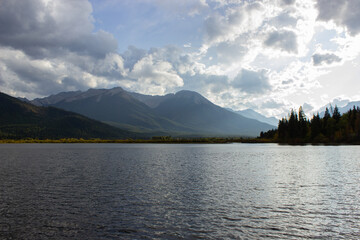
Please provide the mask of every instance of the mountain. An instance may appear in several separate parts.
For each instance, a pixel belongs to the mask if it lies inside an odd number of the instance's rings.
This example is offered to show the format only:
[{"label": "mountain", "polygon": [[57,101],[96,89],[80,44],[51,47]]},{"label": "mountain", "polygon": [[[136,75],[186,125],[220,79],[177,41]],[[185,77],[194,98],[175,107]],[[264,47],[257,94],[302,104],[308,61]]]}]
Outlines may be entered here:
[{"label": "mountain", "polygon": [[54,95],[50,95],[49,97],[43,98],[38,98],[31,101],[31,103],[37,106],[46,106],[53,105],[65,99],[73,98],[82,93],[81,91],[71,91],[69,92],[62,92],[58,94]]},{"label": "mountain", "polygon": [[242,116],[222,108],[214,104],[196,92],[188,91],[181,91],[175,94],[168,94],[164,96],[154,96],[128,92],[119,87],[111,89],[90,89],[85,92],[80,92],[62,93],[45,98],[32,100],[36,104],[45,104],[71,111],[76,112],[103,122],[129,130],[155,135],[160,134],[165,134],[182,136],[217,135],[256,136],[262,131],[266,131],[273,128],[273,126],[251,119]]},{"label": "mountain", "polygon": [[[355,106],[356,107],[360,107],[360,101],[351,101],[353,102],[348,102],[345,106],[341,107],[338,107],[340,113],[343,114],[347,112]],[[331,108],[334,108],[335,106],[336,105],[327,104],[327,105],[319,109],[320,114],[319,112],[320,117],[323,117],[325,112],[326,107],[328,107],[331,112]]]},{"label": "mountain", "polygon": [[166,100],[160,102],[158,106],[154,108],[158,114],[169,119],[180,122],[185,125],[195,129],[200,132],[211,134],[224,135],[236,135],[257,136],[264,129],[272,129],[270,125],[249,119],[229,111],[214,104],[198,93],[191,91],[187,91],[183,90],[173,95],[166,95]]},{"label": "mountain", "polygon": [[152,109],[142,102],[133,97],[126,91],[119,87],[111,89],[90,89],[85,92],[76,92],[62,93],[42,99],[36,99],[32,102],[36,104],[40,103],[75,112],[86,116],[109,124],[118,127],[138,132],[151,132],[154,134],[163,134],[175,132],[190,132],[193,130],[174,122],[157,115]]},{"label": "mountain", "polygon": [[96,121],[75,113],[66,111],[52,107],[39,107],[25,102],[0,92],[0,138],[17,139],[31,138],[46,139],[75,138],[83,138],[87,139],[94,138],[98,138],[109,139],[134,137],[133,133],[115,128],[100,122]]},{"label": "mountain", "polygon": [[254,119],[264,123],[266,123],[273,126],[277,127],[278,125],[279,120],[274,117],[267,117],[251,109],[245,109],[247,110],[235,111],[235,112],[247,118]]},{"label": "mountain", "polygon": [[131,96],[147,105],[148,107],[153,108],[157,107],[162,101],[165,101],[173,96],[175,94],[168,94],[163,96],[157,95],[146,95],[133,92],[129,92],[129,93]]},{"label": "mountain", "polygon": [[358,107],[360,107],[360,101],[351,101],[353,102],[349,102],[346,106],[343,107],[339,107],[339,110],[341,114],[343,114],[347,112],[355,106],[355,108]]}]

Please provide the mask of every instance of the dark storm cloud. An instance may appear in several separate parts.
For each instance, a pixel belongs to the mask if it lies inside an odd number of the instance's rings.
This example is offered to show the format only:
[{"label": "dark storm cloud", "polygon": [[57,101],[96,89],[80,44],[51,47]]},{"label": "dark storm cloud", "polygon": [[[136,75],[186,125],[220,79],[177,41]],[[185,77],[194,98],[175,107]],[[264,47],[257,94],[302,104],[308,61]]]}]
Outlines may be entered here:
[{"label": "dark storm cloud", "polygon": [[331,54],[328,53],[324,54],[314,54],[312,57],[313,62],[314,66],[319,66],[325,64],[331,64],[335,62],[340,62],[341,60],[341,58],[334,54]]},{"label": "dark storm cloud", "polygon": [[103,57],[109,52],[117,50],[117,42],[111,34],[101,31],[93,33],[93,27],[91,19],[89,18],[92,11],[91,5],[87,1],[81,0],[74,1],[70,0],[57,1],[46,4],[42,1],[38,0],[1,0],[0,5],[0,45],[7,46],[24,51],[26,54],[36,58],[49,57],[56,57],[69,51],[96,57]]},{"label": "dark storm cloud", "polygon": [[242,69],[240,73],[235,77],[232,83],[233,88],[238,88],[247,93],[254,94],[263,93],[271,89],[271,86],[269,82],[269,79],[265,70],[255,71],[248,70],[244,69]]},{"label": "dark storm cloud", "polygon": [[345,26],[348,30],[351,35],[355,35],[360,33],[360,0],[316,0],[316,6],[319,12],[318,16],[318,20],[324,21],[328,21],[333,20],[337,24],[341,26]]},{"label": "dark storm cloud", "polygon": [[297,53],[297,37],[295,33],[291,31],[275,31],[271,33],[270,33],[264,43],[267,46],[277,48],[290,53]]}]

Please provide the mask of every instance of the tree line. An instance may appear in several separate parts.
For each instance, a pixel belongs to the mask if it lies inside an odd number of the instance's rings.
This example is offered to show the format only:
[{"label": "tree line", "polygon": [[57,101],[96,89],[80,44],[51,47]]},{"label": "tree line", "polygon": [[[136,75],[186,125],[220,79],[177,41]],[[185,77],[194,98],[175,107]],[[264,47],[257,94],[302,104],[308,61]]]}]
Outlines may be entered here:
[{"label": "tree line", "polygon": [[355,106],[347,112],[341,115],[337,106],[334,107],[326,108],[325,112],[323,117],[320,117],[319,113],[313,115],[311,119],[307,119],[301,106],[298,112],[293,111],[292,109],[288,117],[283,118],[279,121],[278,128],[265,132],[260,132],[260,139],[270,139],[275,142],[292,144],[311,143],[350,143],[348,144],[356,143],[360,144],[360,108]]}]

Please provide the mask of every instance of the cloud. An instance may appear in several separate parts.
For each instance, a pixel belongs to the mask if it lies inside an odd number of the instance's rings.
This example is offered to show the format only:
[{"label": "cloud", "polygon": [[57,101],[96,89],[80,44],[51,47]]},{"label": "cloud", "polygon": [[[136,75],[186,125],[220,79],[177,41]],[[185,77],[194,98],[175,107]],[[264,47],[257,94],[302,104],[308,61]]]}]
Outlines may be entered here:
[{"label": "cloud", "polygon": [[281,4],[286,5],[293,5],[294,4],[296,0],[281,0]]},{"label": "cloud", "polygon": [[251,94],[257,94],[266,92],[266,91],[271,89],[271,85],[270,85],[266,70],[252,71],[253,70],[242,69],[240,73],[236,76],[232,82],[232,86],[235,88],[239,88],[240,89],[244,92]]},{"label": "cloud", "polygon": [[23,1],[11,0],[2,0],[0,11],[0,44],[24,51],[28,55],[38,58],[47,57],[56,57],[67,52],[75,52],[82,54],[98,57],[104,57],[107,53],[116,51],[117,47],[117,41],[112,35],[104,31],[93,32],[94,28],[91,15],[92,9],[91,4],[85,0],[71,1],[73,0],[55,1],[27,0]]},{"label": "cloud", "polygon": [[129,73],[129,77],[141,83],[141,85],[136,85],[135,89],[143,93],[150,94],[163,94],[175,87],[183,86],[183,80],[177,73],[169,62],[163,61],[155,61],[151,55],[143,58],[135,64],[133,70]]},{"label": "cloud", "polygon": [[292,16],[291,16],[290,12],[286,11],[285,11],[274,17],[270,22],[271,24],[276,26],[279,27],[296,27],[296,22],[297,24],[298,19]]},{"label": "cloud", "polygon": [[284,80],[281,82],[283,86],[284,85],[292,84],[294,81],[293,79],[287,79],[289,80]]},{"label": "cloud", "polygon": [[338,56],[334,54],[330,53],[327,53],[323,54],[317,53],[312,56],[312,58],[314,66],[320,66],[324,64],[330,65],[331,64],[336,62],[340,62],[342,59]]},{"label": "cloud", "polygon": [[[63,62],[57,61],[56,62],[44,59],[39,60],[37,59],[32,59],[21,51],[12,49],[0,48],[0,61],[1,77],[5,83],[1,86],[8,92],[12,92],[17,95],[25,95],[29,96],[44,95],[55,92],[66,90],[72,90],[83,89],[88,84],[82,81],[83,80],[81,71],[76,67],[67,64]],[[67,83],[63,85],[62,80]]]},{"label": "cloud", "polygon": [[297,47],[298,49],[297,42],[297,38],[296,34],[292,31],[288,31],[284,30],[282,31],[274,31],[270,33],[264,43],[267,46],[275,48],[291,53],[297,53]]},{"label": "cloud", "polygon": [[[121,55],[117,53],[117,41],[112,34],[101,30],[94,32],[91,4],[85,0],[74,1],[70,0],[58,1],[27,0],[23,1],[11,0],[2,0],[0,6],[0,83],[2,90],[12,94],[33,97],[44,96],[62,91],[75,90],[83,90],[89,88],[121,86],[145,93],[156,94],[161,94],[183,85],[183,81],[177,72],[194,75],[199,70],[199,65],[194,63],[189,56],[182,54],[180,49],[175,47],[153,48],[148,51],[131,46]],[[186,6],[191,5],[189,1]]]},{"label": "cloud", "polygon": [[146,50],[137,48],[134,46],[129,46],[127,50],[123,53],[121,55],[125,61],[125,67],[130,69],[131,70],[136,63],[141,59],[146,56],[147,52]]},{"label": "cloud", "polygon": [[275,109],[283,107],[285,104],[281,102],[278,102],[272,99],[273,100],[266,101],[260,105],[262,106],[260,107],[264,108]]},{"label": "cloud", "polygon": [[190,16],[194,16],[199,14],[203,11],[208,8],[208,3],[207,5],[206,0],[191,0],[173,1],[153,0],[141,0],[141,1],[153,4],[155,4],[160,7],[164,9],[171,14],[182,15],[186,14]]},{"label": "cloud", "polygon": [[357,35],[360,31],[360,1],[356,0],[328,1],[330,0],[316,0],[316,6],[319,12],[317,19],[323,21],[334,21],[338,25],[346,27],[351,35]]},{"label": "cloud", "polygon": [[205,42],[210,45],[216,43],[227,41],[232,41],[242,34],[254,30],[260,26],[263,20],[262,11],[264,10],[264,6],[260,2],[256,2],[251,4],[245,3],[235,8],[228,8],[224,15],[223,15],[218,12],[216,12],[209,16],[205,21]]}]

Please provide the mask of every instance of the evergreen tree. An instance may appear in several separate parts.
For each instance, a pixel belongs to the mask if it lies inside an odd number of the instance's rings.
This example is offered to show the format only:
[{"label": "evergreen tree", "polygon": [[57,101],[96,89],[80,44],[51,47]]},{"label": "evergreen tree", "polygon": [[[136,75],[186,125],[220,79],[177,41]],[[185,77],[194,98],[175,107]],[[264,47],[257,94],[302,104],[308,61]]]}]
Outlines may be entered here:
[{"label": "evergreen tree", "polygon": [[322,133],[325,137],[328,133],[327,132],[328,125],[327,127],[328,124],[328,121],[331,117],[329,109],[326,106],[326,108],[323,119],[322,120]]},{"label": "evergreen tree", "polygon": [[289,119],[289,138],[292,139],[293,139],[298,136],[298,118],[297,114],[295,113],[293,109],[292,108],[291,113]]},{"label": "evergreen tree", "polygon": [[335,105],[335,107],[333,111],[333,117],[337,124],[339,122],[341,115],[338,109],[337,105]]},{"label": "evergreen tree", "polygon": [[321,122],[320,117],[318,112],[317,115],[313,115],[313,117],[310,124],[311,132],[311,139],[315,139],[321,132]]},{"label": "evergreen tree", "polygon": [[301,106],[300,105],[299,112],[299,135],[300,135],[299,137],[303,139],[306,137],[308,129],[306,117],[304,112]]},{"label": "evergreen tree", "polygon": [[285,118],[281,118],[283,119],[279,121],[278,128],[278,136],[280,140],[284,140],[288,138],[288,120]]},{"label": "evergreen tree", "polygon": [[329,109],[326,107],[326,108],[323,119],[326,120],[327,120],[331,117]]}]

